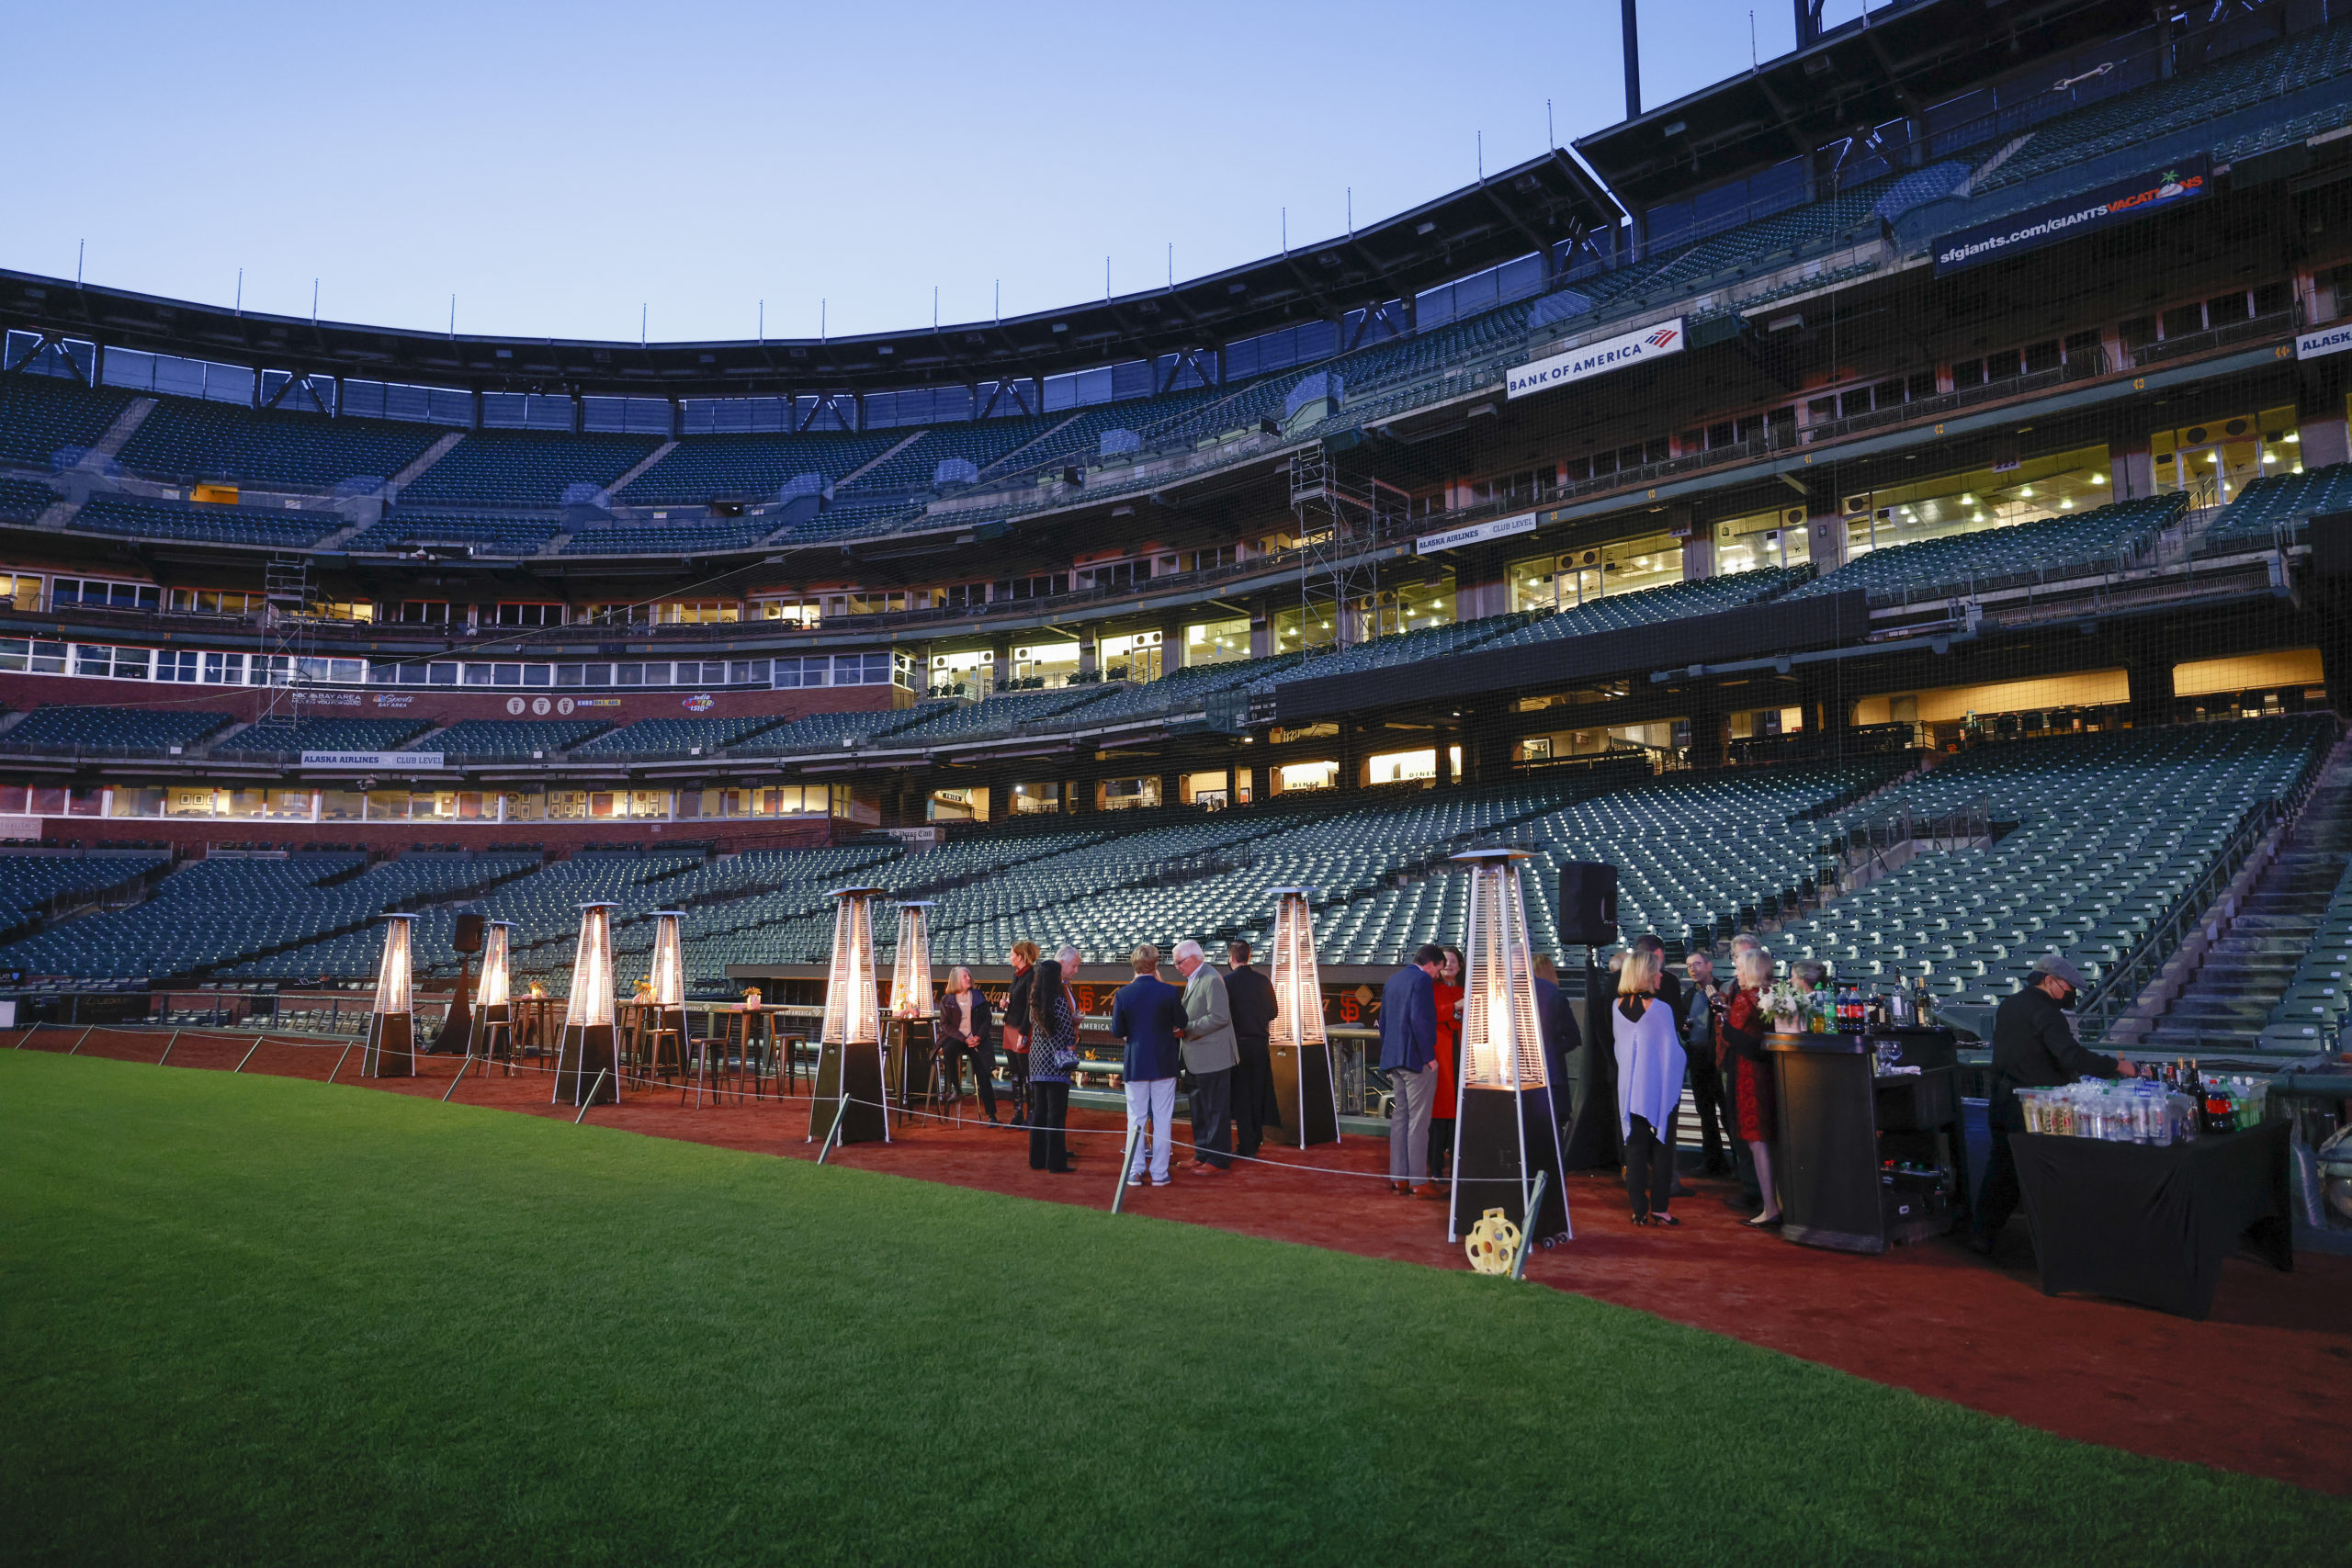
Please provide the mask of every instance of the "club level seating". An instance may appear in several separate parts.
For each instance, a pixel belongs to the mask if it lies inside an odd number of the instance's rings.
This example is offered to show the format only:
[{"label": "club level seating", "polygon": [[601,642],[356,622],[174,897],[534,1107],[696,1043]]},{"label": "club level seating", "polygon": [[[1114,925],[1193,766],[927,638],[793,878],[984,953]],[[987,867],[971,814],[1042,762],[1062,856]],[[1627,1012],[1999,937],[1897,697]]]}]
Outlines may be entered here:
[{"label": "club level seating", "polygon": [[115,389],[85,387],[69,378],[32,373],[0,373],[0,460],[47,468],[63,449],[90,447],[102,437],[131,400],[130,394]]},{"label": "club level seating", "polygon": [[413,505],[551,507],[562,502],[568,488],[580,482],[606,488],[661,445],[657,437],[615,434],[568,434],[519,431],[473,431],[401,490],[401,499]]},{"label": "club level seating", "polygon": [[561,523],[552,518],[486,513],[402,513],[388,516],[351,537],[343,547],[352,551],[392,551],[421,545],[464,544],[476,553],[515,556],[537,555],[562,528]]},{"label": "club level seating", "polygon": [[2352,508],[2352,464],[2339,464],[2294,474],[2267,476],[2252,481],[2223,509],[2207,533],[2203,547],[2207,550],[2267,547],[2283,533],[2292,536],[2304,518]]},{"label": "club level seating", "polygon": [[2249,106],[2352,73],[2352,29],[2338,26],[2316,29],[2271,46],[2256,48],[2212,64],[2055,118],[2037,128],[2029,141],[1983,180],[1979,192],[1996,190],[2143,141],[2179,131]]},{"label": "club level seating", "polygon": [[340,514],[318,511],[281,511],[134,501],[116,495],[93,496],[72,518],[70,525],[74,530],[148,538],[193,540],[258,547],[294,547],[312,546],[347,525]]},{"label": "club level seating", "polygon": [[537,755],[552,757],[608,728],[603,721],[580,719],[514,720],[467,719],[401,749],[409,750],[430,751],[468,758],[528,760]]},{"label": "club level seating", "polygon": [[857,433],[705,434],[684,437],[675,448],[622,489],[616,498],[630,506],[707,502],[715,499],[755,501],[775,497],[786,482],[808,473],[821,474],[830,482],[838,482],[906,437],[906,429]]},{"label": "club level seating", "polygon": [[1258,682],[1274,679],[1298,667],[1306,656],[1293,655],[1197,666],[1170,672],[1157,681],[1111,684],[1105,696],[1078,711],[1075,718],[1087,728],[1133,718],[1198,710],[1212,696],[1246,688]]},{"label": "club level seating", "polygon": [[1169,423],[1187,411],[1222,394],[1218,389],[1186,389],[1149,399],[1125,400],[1089,408],[1057,423],[1047,425],[1048,434],[981,467],[984,479],[992,479],[1011,474],[1099,460],[1102,434],[1114,430],[1134,430],[1140,435],[1147,430]]},{"label": "club level seating", "polygon": [[2169,495],[2113,503],[2082,513],[1889,547],[1869,553],[1789,592],[1792,599],[1861,588],[1872,604],[1896,603],[1981,591],[2012,581],[2058,581],[2069,576],[2116,570],[2124,554],[2178,519],[2188,502],[2185,495]]},{"label": "club level seating", "polygon": [[1805,568],[1770,568],[1589,599],[1581,604],[1564,608],[1495,638],[1487,646],[1499,648],[1530,646],[1597,632],[1619,629],[1714,613],[1773,596],[1804,579]]},{"label": "club level seating", "polygon": [[1099,684],[994,694],[979,702],[926,705],[934,710],[918,722],[893,731],[888,738],[891,746],[917,746],[950,743],[1057,718],[1104,694]]},{"label": "club level seating", "polygon": [[162,707],[147,708],[104,706],[42,705],[0,736],[0,749],[18,750],[139,752],[164,754],[171,746],[188,746],[236,721],[234,714]]},{"label": "club level seating", "polygon": [[739,520],[652,521],[579,529],[567,540],[562,552],[567,555],[677,555],[695,552],[751,548],[772,532],[773,523],[766,518],[746,517]]},{"label": "club level seating", "polygon": [[891,500],[862,502],[854,501],[828,503],[812,515],[775,531],[775,536],[778,543],[802,544],[819,540],[846,538],[890,532],[901,524],[921,518],[923,508],[918,503]]},{"label": "club level seating", "polygon": [[349,716],[335,715],[299,715],[293,717],[264,718],[215,744],[213,756],[291,754],[308,750],[381,751],[393,750],[432,728],[429,722],[416,719]]},{"label": "club level seating", "polygon": [[725,717],[663,718],[642,719],[595,737],[575,748],[573,755],[582,757],[664,754],[683,756],[697,751],[712,757],[728,748],[777,727],[782,721],[777,716],[741,716]]},{"label": "club level seating", "polygon": [[428,426],[286,410],[258,411],[177,397],[161,397],[121,450],[119,459],[128,469],[156,476],[232,479],[248,484],[272,482],[324,488],[352,478],[387,479],[424,454],[445,433]]},{"label": "club level seating", "polygon": [[0,515],[15,520],[30,521],[37,518],[59,499],[54,491],[46,484],[37,480],[10,477],[0,477]]},{"label": "club level seating", "polygon": [[730,749],[738,755],[787,755],[842,751],[862,744],[876,743],[898,731],[918,726],[959,705],[954,703],[924,701],[907,708],[811,715],[766,729]]},{"label": "club level seating", "polygon": [[1486,644],[1502,635],[1526,627],[1532,618],[1532,612],[1515,612],[1392,634],[1340,649],[1311,649],[1282,678],[1303,680],[1415,663]]}]

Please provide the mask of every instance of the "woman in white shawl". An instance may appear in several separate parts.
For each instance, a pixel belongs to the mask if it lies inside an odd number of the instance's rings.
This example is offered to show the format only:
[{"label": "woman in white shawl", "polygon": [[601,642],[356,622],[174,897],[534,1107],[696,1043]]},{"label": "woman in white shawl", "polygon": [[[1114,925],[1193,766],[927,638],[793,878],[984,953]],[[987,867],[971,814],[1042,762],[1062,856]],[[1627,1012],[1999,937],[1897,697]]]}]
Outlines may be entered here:
[{"label": "woman in white shawl", "polygon": [[1656,997],[1662,957],[1657,953],[1638,947],[1628,950],[1619,981],[1613,1028],[1618,1103],[1627,1184],[1635,1225],[1679,1225],[1668,1210],[1674,1176],[1675,1115],[1684,1080],[1685,1055],[1671,1010]]}]

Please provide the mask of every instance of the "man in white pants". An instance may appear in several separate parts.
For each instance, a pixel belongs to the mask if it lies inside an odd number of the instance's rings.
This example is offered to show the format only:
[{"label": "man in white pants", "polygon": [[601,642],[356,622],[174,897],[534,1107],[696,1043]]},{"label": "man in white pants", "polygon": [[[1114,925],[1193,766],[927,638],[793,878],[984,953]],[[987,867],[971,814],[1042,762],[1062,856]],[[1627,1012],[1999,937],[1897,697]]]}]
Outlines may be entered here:
[{"label": "man in white pants", "polygon": [[1127,1177],[1128,1186],[1140,1186],[1145,1179],[1145,1149],[1136,1135],[1148,1119],[1150,1144],[1150,1179],[1154,1187],[1170,1184],[1172,1114],[1180,1057],[1178,1032],[1186,1022],[1182,991],[1159,979],[1159,950],[1148,942],[1136,948],[1131,962],[1136,977],[1118,992],[1113,1010],[1112,1032],[1125,1043],[1123,1071],[1130,1140],[1136,1149]]}]

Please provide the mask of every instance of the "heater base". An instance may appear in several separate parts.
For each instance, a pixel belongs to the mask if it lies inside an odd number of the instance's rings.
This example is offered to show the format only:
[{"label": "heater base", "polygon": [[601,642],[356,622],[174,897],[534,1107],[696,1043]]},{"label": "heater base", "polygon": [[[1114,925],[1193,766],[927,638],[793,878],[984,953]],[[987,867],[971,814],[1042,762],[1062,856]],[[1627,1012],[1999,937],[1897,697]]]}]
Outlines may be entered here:
[{"label": "heater base", "polygon": [[1329,1044],[1293,1045],[1278,1043],[1270,1049],[1276,1100],[1283,1125],[1272,1134],[1272,1141],[1301,1149],[1340,1140],[1331,1054]]},{"label": "heater base", "polygon": [[373,1078],[414,1077],[415,1074],[412,1014],[371,1014],[363,1056],[362,1077]]},{"label": "heater base", "polygon": [[[1570,1233],[1557,1133],[1548,1089],[1515,1090],[1464,1088],[1458,1111],[1449,1240],[1465,1235],[1488,1208],[1499,1208],[1538,1245],[1568,1238]],[[1538,1214],[1532,1225],[1525,1213],[1526,1195],[1539,1172],[1548,1172]]]},{"label": "heater base", "polygon": [[619,1102],[618,1063],[613,1025],[608,1024],[566,1025],[562,1026],[552,1102],[575,1106]]},{"label": "heater base", "polygon": [[890,1141],[888,1111],[885,1107],[884,1075],[879,1043],[865,1043],[851,1047],[827,1041],[820,1047],[808,1134],[811,1140],[822,1140],[832,1131],[837,1111],[840,1117],[840,1143]]}]

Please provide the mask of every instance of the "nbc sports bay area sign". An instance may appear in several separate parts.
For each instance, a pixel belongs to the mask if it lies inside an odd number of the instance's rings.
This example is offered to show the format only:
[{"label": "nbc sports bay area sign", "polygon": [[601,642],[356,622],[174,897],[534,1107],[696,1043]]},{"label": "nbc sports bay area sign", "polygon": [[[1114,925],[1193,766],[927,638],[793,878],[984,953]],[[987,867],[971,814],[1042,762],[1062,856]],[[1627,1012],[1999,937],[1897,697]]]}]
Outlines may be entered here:
[{"label": "nbc sports bay area sign", "polygon": [[1508,373],[1507,396],[1513,399],[1618,370],[1636,363],[1681,352],[1686,344],[1685,320],[1679,317],[1511,368]]}]

